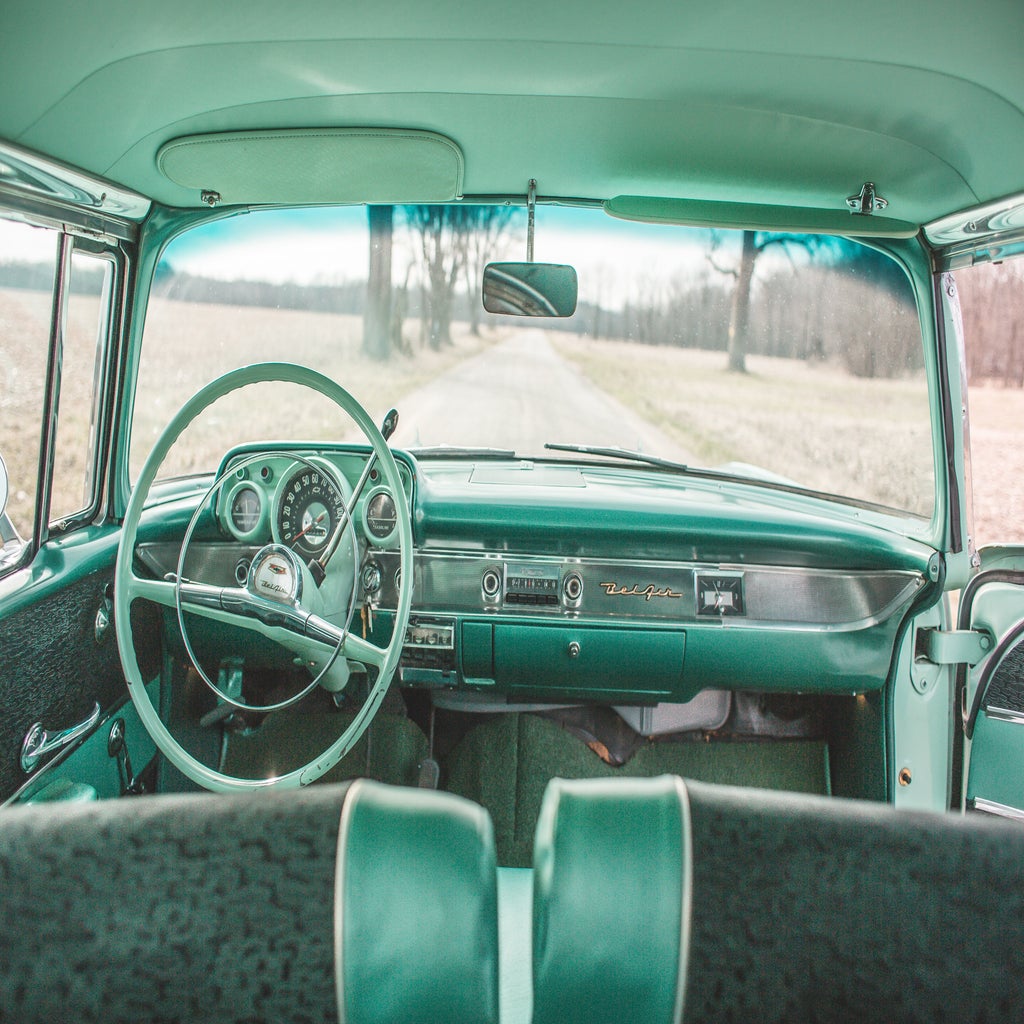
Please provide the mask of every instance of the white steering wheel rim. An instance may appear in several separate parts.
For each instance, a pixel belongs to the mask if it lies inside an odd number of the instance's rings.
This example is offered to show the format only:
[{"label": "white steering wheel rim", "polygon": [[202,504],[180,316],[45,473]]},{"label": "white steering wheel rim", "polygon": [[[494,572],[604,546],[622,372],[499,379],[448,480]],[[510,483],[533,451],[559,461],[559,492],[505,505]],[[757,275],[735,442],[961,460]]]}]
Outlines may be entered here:
[{"label": "white steering wheel rim", "polygon": [[[130,694],[141,721],[160,750],[185,775],[208,790],[219,791],[294,788],[310,784],[332,768],[360,738],[382,702],[399,661],[411,607],[412,591],[412,521],[397,464],[382,434],[356,399],[340,385],[312,369],[288,363],[261,363],[232,370],[204,387],[183,405],[164,430],[149,455],[133,489],[122,525],[115,571],[115,616],[118,650]],[[182,433],[209,405],[232,392],[253,384],[275,382],[293,383],[310,388],[331,400],[359,426],[372,448],[396,506],[400,546],[400,578],[393,631],[387,648],[380,649],[381,661],[376,680],[364,704],[348,728],[316,758],[289,773],[268,779],[244,779],[224,774],[203,764],[185,750],[164,725],[148,694],[135,653],[130,612],[135,576],[132,567],[136,538],[145,502],[162,462]]]}]

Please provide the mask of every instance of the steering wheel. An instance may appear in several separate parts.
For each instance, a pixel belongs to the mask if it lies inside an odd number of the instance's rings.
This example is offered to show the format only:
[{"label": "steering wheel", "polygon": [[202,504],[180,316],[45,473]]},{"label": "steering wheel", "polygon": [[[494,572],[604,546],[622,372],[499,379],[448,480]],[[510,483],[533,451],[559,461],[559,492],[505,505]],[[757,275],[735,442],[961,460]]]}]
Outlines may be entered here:
[{"label": "steering wheel", "polygon": [[[119,655],[132,700],[145,728],[167,759],[197,784],[214,791],[290,788],[308,785],[332,768],[356,743],[380,707],[398,663],[410,613],[412,593],[412,522],[398,467],[384,437],[355,398],[334,381],[306,367],[284,363],[265,363],[235,369],[202,388],[172,418],[150,453],[133,490],[124,517],[116,562],[114,599]],[[330,399],[357,424],[368,441],[395,502],[400,553],[400,574],[393,628],[389,643],[382,648],[348,631],[346,620],[337,624],[318,613],[317,582],[293,552],[271,544],[257,552],[252,565],[263,564],[275,575],[293,574],[287,598],[264,596],[253,571],[243,587],[217,587],[193,581],[148,579],[134,574],[134,555],[140,519],[159,467],[184,430],[208,407],[231,392],[255,383],[289,382],[307,387]],[[241,779],[208,767],[186,751],[165,726],[151,700],[136,657],[130,611],[132,602],[141,598],[230,625],[256,631],[305,659],[330,666],[338,657],[358,662],[377,671],[368,696],[349,726],[319,756],[291,772],[269,779]],[[350,514],[338,529],[355,528]]]}]

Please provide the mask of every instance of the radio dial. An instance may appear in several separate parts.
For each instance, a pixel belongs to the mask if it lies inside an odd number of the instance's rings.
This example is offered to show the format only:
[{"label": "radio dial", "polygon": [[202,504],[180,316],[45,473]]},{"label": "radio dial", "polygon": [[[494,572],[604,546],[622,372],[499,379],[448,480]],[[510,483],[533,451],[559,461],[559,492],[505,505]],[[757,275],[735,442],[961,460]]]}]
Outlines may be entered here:
[{"label": "radio dial", "polygon": [[567,603],[574,604],[580,600],[583,590],[583,582],[582,578],[578,572],[573,571],[569,573],[564,577],[563,584],[563,595]]}]

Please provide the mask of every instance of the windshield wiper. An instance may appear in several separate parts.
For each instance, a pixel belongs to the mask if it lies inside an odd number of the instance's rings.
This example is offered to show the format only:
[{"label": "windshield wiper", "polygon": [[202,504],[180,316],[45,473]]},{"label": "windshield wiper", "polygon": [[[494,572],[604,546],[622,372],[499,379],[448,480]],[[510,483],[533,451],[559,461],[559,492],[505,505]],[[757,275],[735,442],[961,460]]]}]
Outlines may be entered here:
[{"label": "windshield wiper", "polygon": [[435,445],[405,449],[416,458],[481,458],[512,459],[516,457],[515,450],[492,447],[481,447],[446,445]]},{"label": "windshield wiper", "polygon": [[681,472],[693,472],[688,465],[659,457],[616,446],[607,447],[552,443],[547,443],[543,446],[549,450],[571,452],[602,457],[617,458],[659,467],[671,469]]}]

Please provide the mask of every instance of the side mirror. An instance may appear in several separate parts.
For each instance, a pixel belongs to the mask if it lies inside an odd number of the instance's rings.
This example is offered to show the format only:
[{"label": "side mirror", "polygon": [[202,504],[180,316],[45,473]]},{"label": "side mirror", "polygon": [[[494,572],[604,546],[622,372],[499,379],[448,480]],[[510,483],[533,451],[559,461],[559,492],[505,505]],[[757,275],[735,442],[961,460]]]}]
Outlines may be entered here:
[{"label": "side mirror", "polygon": [[576,311],[578,284],[576,271],[571,265],[531,263],[492,263],[485,266],[483,278],[483,303],[485,310],[492,313],[539,317],[570,317]]}]

